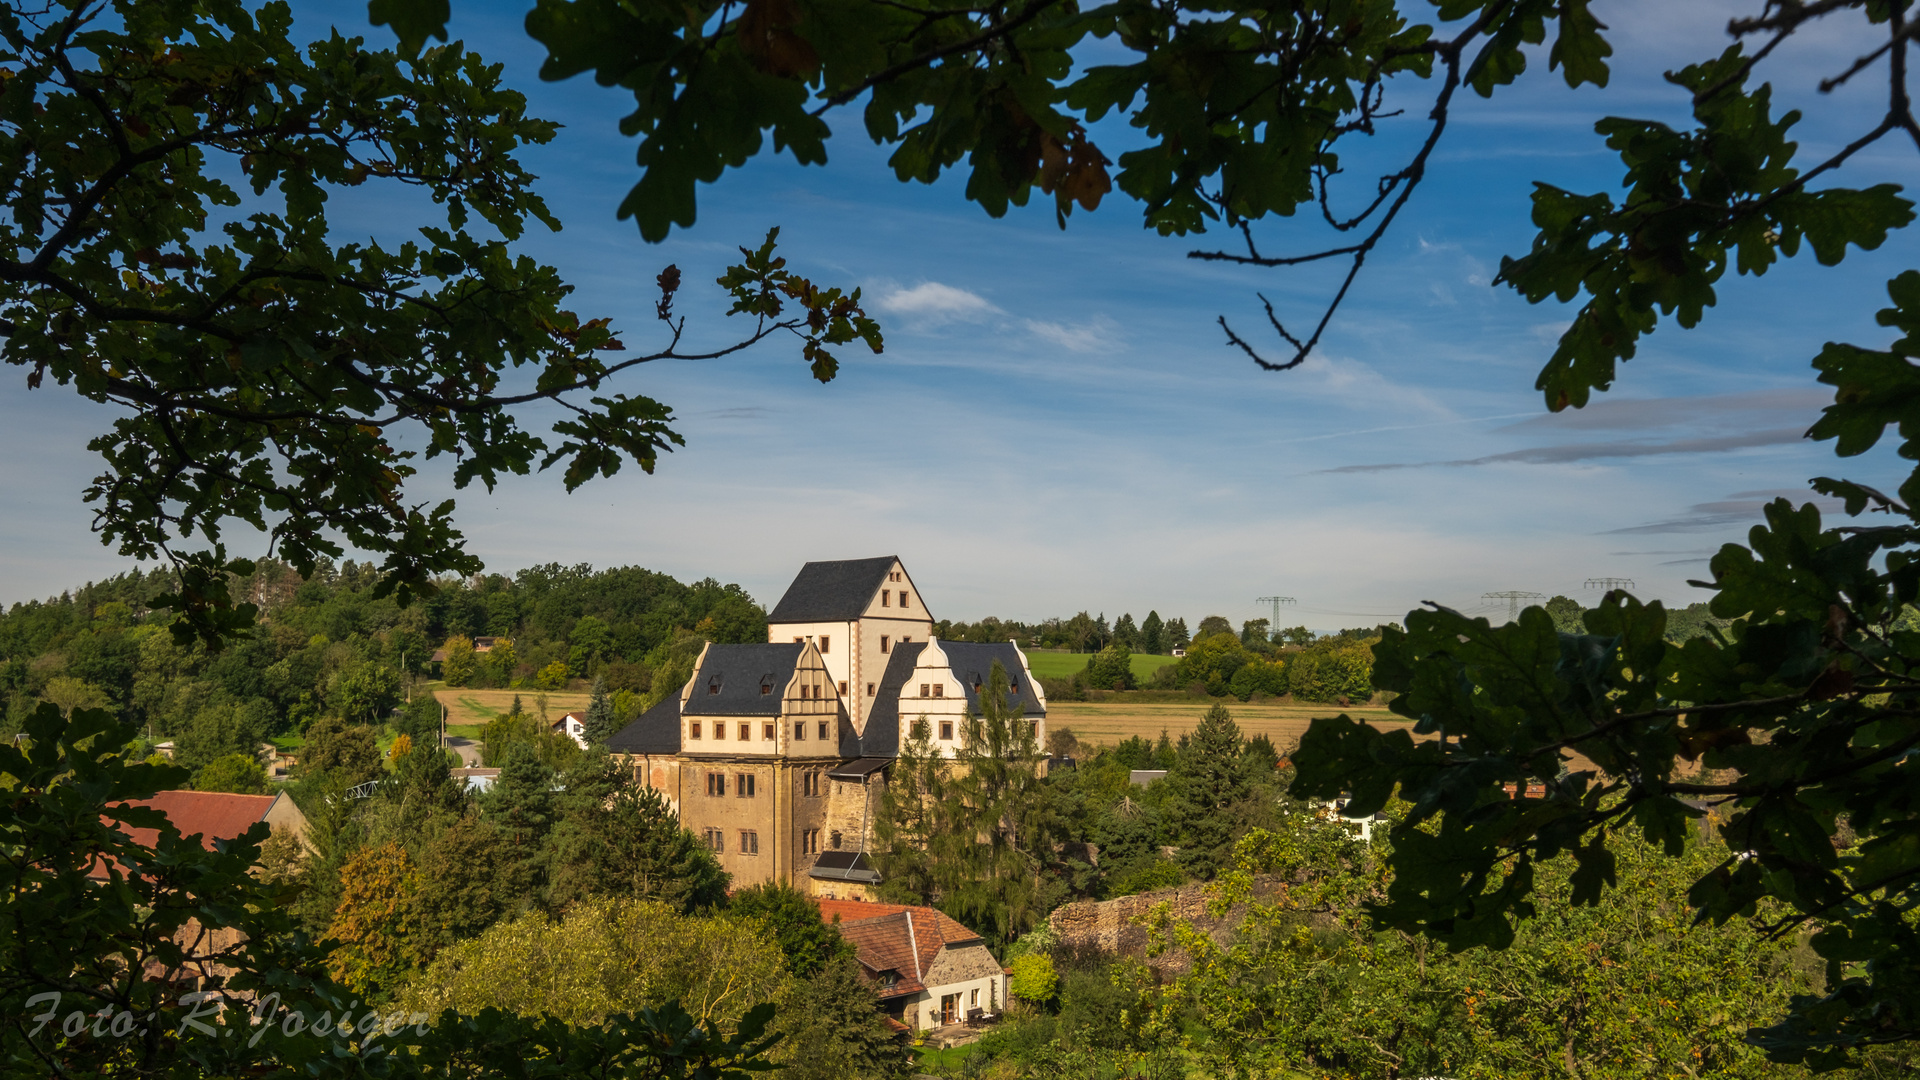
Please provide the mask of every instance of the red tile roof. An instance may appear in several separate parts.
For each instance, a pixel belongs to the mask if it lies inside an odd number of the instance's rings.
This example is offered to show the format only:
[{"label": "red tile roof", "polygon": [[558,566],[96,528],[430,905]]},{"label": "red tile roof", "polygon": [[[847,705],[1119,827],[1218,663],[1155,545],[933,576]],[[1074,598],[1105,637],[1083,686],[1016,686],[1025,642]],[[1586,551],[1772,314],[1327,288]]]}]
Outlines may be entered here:
[{"label": "red tile roof", "polygon": [[824,921],[832,923],[837,915],[842,936],[854,946],[861,964],[874,974],[892,969],[900,980],[882,993],[882,997],[922,991],[921,978],[945,946],[978,943],[980,936],[948,916],[930,907],[824,899],[817,901]]},{"label": "red tile roof", "polygon": [[[263,818],[278,796],[189,791],[163,791],[147,799],[133,800],[115,805],[147,807],[163,811],[183,836],[200,835],[203,847],[213,851],[214,841],[234,839]],[[137,844],[150,849],[158,839],[158,830],[120,825],[121,829]],[[104,865],[93,870],[92,876],[104,878],[108,871]]]}]

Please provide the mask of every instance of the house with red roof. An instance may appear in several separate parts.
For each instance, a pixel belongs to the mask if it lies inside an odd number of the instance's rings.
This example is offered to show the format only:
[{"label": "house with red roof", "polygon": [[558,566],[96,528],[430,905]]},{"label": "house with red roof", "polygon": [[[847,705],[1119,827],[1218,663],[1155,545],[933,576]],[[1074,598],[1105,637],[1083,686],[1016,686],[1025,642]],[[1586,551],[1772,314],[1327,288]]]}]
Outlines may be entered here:
[{"label": "house with red roof", "polygon": [[1006,975],[980,936],[935,908],[848,900],[818,899],[823,919],[831,923],[837,918],[840,934],[854,947],[865,978],[873,985],[888,1016],[911,1030],[923,1030],[992,1017],[1001,1012],[1007,995]]},{"label": "house with red roof", "polygon": [[[296,804],[284,791],[271,795],[259,795],[179,790],[159,792],[148,798],[129,801],[126,805],[156,809],[164,812],[183,837],[199,836],[203,847],[212,851],[216,841],[235,839],[257,822],[266,822],[274,832],[289,830],[304,844],[307,820]],[[157,830],[121,825],[121,829],[137,844],[151,848],[158,838]],[[108,866],[102,863],[89,873],[92,878],[103,879],[108,876]]]}]

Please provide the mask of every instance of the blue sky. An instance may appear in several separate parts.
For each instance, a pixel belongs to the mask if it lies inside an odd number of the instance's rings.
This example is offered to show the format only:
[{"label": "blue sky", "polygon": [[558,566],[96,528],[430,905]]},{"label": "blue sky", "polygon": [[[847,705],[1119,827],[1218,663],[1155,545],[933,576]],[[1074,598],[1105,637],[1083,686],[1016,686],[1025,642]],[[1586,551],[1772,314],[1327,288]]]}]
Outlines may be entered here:
[{"label": "blue sky", "polygon": [[[624,385],[674,405],[688,443],[649,477],[633,469],[568,496],[552,474],[461,494],[460,522],[491,570],[548,562],[641,565],[684,577],[737,581],[770,604],[803,560],[900,554],[938,618],[1039,617],[1076,611],[1253,618],[1269,593],[1299,598],[1289,621],[1326,629],[1381,621],[1427,600],[1504,613],[1484,592],[1522,589],[1594,600],[1588,577],[1631,577],[1642,597],[1689,603],[1717,545],[1741,539],[1768,497],[1803,494],[1808,476],[1836,472],[1875,482],[1899,475],[1885,451],[1837,467],[1826,448],[1798,438],[1824,403],[1807,363],[1824,341],[1886,342],[1873,320],[1887,276],[1915,263],[1912,235],[1828,271],[1805,257],[1760,279],[1726,279],[1720,306],[1693,332],[1667,325],[1645,342],[1612,393],[1581,413],[1547,416],[1531,383],[1572,310],[1488,287],[1501,257],[1528,247],[1528,196],[1535,179],[1585,191],[1613,187],[1620,169],[1590,127],[1604,113],[1683,121],[1685,100],[1658,72],[1719,51],[1730,4],[1597,4],[1617,50],[1613,87],[1571,93],[1543,64],[1491,101],[1463,97],[1429,180],[1369,265],[1314,360],[1294,373],[1261,373],[1225,343],[1216,315],[1257,331],[1261,290],[1295,321],[1310,319],[1337,283],[1334,269],[1246,270],[1184,258],[1219,238],[1164,239],[1140,227],[1139,207],[1121,197],[1057,230],[1049,203],[994,220],[962,198],[963,175],[928,187],[900,185],[847,111],[823,169],[765,155],[702,192],[699,226],[649,246],[613,210],[638,174],[615,125],[628,100],[585,79],[543,85],[516,5],[456,2],[456,35],[506,68],[540,114],[567,124],[556,143],[527,154],[566,230],[528,238],[524,248],[574,281],[583,315],[612,315],[632,345],[648,340],[653,276],[670,261],[687,273],[683,303],[707,341],[728,335],[710,280],[773,224],[792,263],[822,280],[859,285],[887,331],[883,356],[847,351],[841,378],[822,387],[784,344],[718,362],[649,366]],[[78,493],[96,469],[84,443],[105,424],[99,410],[52,389],[30,393],[0,394],[0,506],[0,603],[47,595],[128,565],[96,543]],[[1768,70],[1779,99],[1809,112],[1797,132],[1809,152],[1846,142],[1873,106],[1870,84],[1821,99],[1812,86],[1853,57],[1854,44],[1826,30],[1788,47]],[[420,222],[417,205],[341,199],[333,212],[341,235],[401,236]],[[379,41],[360,2],[302,4],[309,37],[331,22]],[[1890,144],[1841,175],[1840,183],[1897,179],[1911,167]],[[1262,226],[1264,248],[1304,250],[1326,238],[1305,221]],[[1134,136],[1111,122],[1093,133],[1111,158]],[[441,494],[446,478],[426,473],[416,496]],[[1420,87],[1407,88],[1411,115],[1425,112]]]}]

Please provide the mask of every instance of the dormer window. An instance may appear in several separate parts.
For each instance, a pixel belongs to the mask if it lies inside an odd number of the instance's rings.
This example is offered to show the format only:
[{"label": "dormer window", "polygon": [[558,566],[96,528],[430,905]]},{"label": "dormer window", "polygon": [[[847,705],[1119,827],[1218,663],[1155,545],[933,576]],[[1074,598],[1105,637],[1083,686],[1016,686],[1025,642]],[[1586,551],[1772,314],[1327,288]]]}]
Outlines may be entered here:
[{"label": "dormer window", "polygon": [[709,695],[716,695],[720,692],[722,680],[720,675],[715,675],[710,680],[707,688]]}]

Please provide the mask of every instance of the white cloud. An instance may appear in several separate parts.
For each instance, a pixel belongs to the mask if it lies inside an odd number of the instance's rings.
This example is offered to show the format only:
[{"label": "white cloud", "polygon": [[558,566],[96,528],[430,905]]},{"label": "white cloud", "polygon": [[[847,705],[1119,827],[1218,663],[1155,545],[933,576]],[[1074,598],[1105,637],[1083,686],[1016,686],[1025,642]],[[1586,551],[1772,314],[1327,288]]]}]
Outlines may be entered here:
[{"label": "white cloud", "polygon": [[1118,324],[1108,317],[1100,316],[1085,323],[1059,323],[1027,319],[1022,323],[1029,333],[1050,344],[1069,351],[1084,353],[1115,350],[1123,344],[1118,333]]},{"label": "white cloud", "polygon": [[891,288],[881,294],[878,305],[883,312],[912,319],[924,325],[936,325],[956,321],[976,321],[1001,312],[999,308],[978,294],[959,288],[927,280],[910,288]]}]

